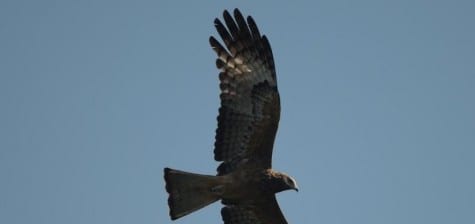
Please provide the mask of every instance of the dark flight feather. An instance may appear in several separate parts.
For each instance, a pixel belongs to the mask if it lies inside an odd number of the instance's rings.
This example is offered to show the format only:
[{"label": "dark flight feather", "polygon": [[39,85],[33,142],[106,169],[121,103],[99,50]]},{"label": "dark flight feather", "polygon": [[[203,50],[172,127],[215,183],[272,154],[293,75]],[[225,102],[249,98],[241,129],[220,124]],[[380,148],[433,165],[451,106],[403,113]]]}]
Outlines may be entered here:
[{"label": "dark flight feather", "polygon": [[245,20],[239,10],[234,10],[234,19],[227,10],[223,14],[226,28],[219,19],[215,19],[215,26],[224,43],[225,47],[218,42],[214,37],[210,37],[210,43],[218,57],[216,65],[221,71],[220,75],[221,103],[218,118],[218,126],[215,139],[215,159],[222,162],[218,169],[218,175],[224,175],[245,164],[267,168],[271,168],[271,158],[273,144],[278,125],[280,114],[280,104],[275,75],[275,70],[271,48],[266,38],[261,35],[253,19],[249,17]]}]

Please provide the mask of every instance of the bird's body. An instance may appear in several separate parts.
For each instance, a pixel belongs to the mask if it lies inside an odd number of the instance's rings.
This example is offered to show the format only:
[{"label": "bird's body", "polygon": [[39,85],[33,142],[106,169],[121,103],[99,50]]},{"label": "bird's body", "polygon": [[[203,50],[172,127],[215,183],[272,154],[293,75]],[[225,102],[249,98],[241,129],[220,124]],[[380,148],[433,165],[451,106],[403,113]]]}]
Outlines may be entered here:
[{"label": "bird's body", "polygon": [[[218,176],[196,174],[167,168],[165,168],[165,179],[167,183],[167,190],[170,194],[169,203],[170,209],[170,215],[173,219],[177,219],[218,200],[222,200],[224,204],[234,205],[237,204],[245,207],[262,206],[267,206],[268,201],[275,201],[275,193],[290,189],[298,190],[294,179],[287,175],[270,169],[240,169],[224,175]],[[275,215],[281,214],[279,209]],[[173,189],[181,189],[175,191]]]},{"label": "bird's body", "polygon": [[170,215],[172,219],[177,219],[220,199],[225,206],[221,211],[224,224],[283,224],[287,223],[279,207],[274,194],[289,189],[297,190],[297,184],[293,178],[285,174],[272,170],[272,152],[280,117],[280,101],[272,52],[266,36],[261,36],[253,19],[249,16],[246,21],[237,8],[234,12],[234,19],[226,10],[223,15],[226,26],[219,20],[215,19],[215,26],[226,47],[222,46],[214,37],[210,37],[210,43],[218,57],[216,64],[220,71],[221,106],[219,111],[214,154],[215,160],[222,162],[217,169],[218,175],[203,175],[165,168],[166,189],[169,194]]},{"label": "bird's body", "polygon": [[214,192],[218,193],[223,201],[235,203],[254,203],[259,201],[262,196],[268,197],[269,196],[274,196],[274,194],[284,190],[287,188],[283,174],[282,174],[271,169],[242,169],[223,176],[217,176],[218,180],[218,185],[210,189]]}]

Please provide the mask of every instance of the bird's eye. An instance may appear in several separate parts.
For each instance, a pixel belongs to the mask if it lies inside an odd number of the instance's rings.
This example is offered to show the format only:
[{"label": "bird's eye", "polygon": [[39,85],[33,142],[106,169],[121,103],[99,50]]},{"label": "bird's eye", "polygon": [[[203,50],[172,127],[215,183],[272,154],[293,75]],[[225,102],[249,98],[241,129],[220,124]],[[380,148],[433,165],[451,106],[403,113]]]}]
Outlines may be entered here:
[{"label": "bird's eye", "polygon": [[286,178],[286,182],[290,185],[294,185],[294,181],[290,178]]}]

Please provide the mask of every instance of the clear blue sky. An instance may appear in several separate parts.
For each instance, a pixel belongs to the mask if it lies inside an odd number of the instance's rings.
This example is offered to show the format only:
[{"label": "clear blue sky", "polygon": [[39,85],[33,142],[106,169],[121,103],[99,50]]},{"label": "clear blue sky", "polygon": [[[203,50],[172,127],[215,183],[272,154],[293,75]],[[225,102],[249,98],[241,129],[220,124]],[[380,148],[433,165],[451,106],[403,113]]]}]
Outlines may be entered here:
[{"label": "clear blue sky", "polygon": [[[214,54],[208,44],[208,35],[216,35],[212,22],[223,10],[239,7],[245,15],[253,15],[263,33],[269,37],[275,56],[282,103],[281,123],[275,146],[274,168],[292,174],[300,184],[301,192],[283,192],[277,197],[290,223],[415,224],[475,223],[475,1],[338,1],[278,1],[253,3],[214,1],[63,1],[2,0],[0,7],[0,224],[40,224],[169,223],[162,170],[165,166],[214,175],[217,164],[213,159],[213,147],[219,98],[218,80]],[[217,203],[173,223],[179,224],[206,223],[222,223]]]}]

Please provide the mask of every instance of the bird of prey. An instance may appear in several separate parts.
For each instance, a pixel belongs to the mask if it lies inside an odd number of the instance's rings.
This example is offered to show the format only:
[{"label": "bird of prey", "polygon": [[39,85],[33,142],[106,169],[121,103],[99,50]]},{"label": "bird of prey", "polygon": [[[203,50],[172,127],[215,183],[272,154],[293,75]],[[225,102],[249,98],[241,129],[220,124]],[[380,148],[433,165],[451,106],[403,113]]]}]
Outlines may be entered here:
[{"label": "bird of prey", "polygon": [[224,43],[224,47],[212,35],[209,40],[211,46],[217,55],[216,65],[219,70],[221,107],[217,118],[218,124],[215,138],[214,159],[221,162],[217,169],[217,175],[204,175],[191,173],[168,168],[164,168],[164,176],[166,184],[166,190],[169,194],[168,203],[170,210],[170,216],[173,221],[216,201],[221,200],[224,206],[221,211],[222,218],[225,224],[286,224],[287,222],[278,205],[275,194],[282,191],[292,189],[298,191],[296,181],[286,174],[272,170],[272,151],[280,117],[280,102],[273,56],[269,42],[265,35],[261,35],[252,17],[245,19],[238,9],[234,9],[234,18],[227,10],[223,13],[224,25],[219,19],[215,19],[214,24]]}]

